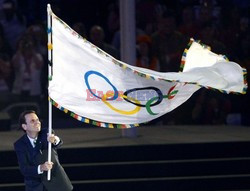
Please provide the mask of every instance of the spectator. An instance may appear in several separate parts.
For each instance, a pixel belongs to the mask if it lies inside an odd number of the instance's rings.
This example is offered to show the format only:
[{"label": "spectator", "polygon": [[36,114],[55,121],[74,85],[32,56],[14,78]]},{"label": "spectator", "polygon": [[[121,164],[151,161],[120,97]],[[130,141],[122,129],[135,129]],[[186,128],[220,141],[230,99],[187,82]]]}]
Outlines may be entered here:
[{"label": "spectator", "polygon": [[1,21],[2,26],[3,24],[4,31],[6,38],[6,39],[10,45],[13,51],[15,51],[18,40],[22,34],[25,30],[26,26],[25,21],[25,17],[24,19],[23,15],[19,14],[16,8],[16,6],[13,0],[5,0],[3,4],[3,10],[4,16],[2,20]]},{"label": "spectator", "polygon": [[192,112],[192,120],[194,124],[198,124],[217,125],[221,125],[226,124],[226,118],[228,115],[232,110],[232,104],[229,98],[229,96],[225,96],[221,95],[216,92],[211,92],[206,89],[202,89],[197,96]]},{"label": "spectator", "polygon": [[199,6],[198,13],[195,14],[197,14],[196,19],[196,24],[198,28],[199,29],[203,27],[203,25],[209,22],[213,22],[214,20],[213,13],[213,9],[212,5],[208,6],[207,4],[202,4],[204,5]]},{"label": "spectator", "polygon": [[[32,41],[33,41],[34,45],[35,52],[36,52],[41,55],[42,55],[43,59],[43,61],[47,60],[47,54],[48,50],[47,49],[47,34],[45,28],[45,27],[42,23],[39,23],[32,25],[27,29],[26,34],[30,36]],[[47,93],[48,77],[47,79],[48,73],[48,66],[43,64],[43,66],[41,70],[41,80],[42,94],[44,97],[44,101],[47,101]]]},{"label": "spectator", "polygon": [[108,13],[107,22],[108,38],[107,36],[108,42],[110,42],[112,41],[114,34],[115,36],[116,31],[118,31],[120,26],[120,22],[119,7],[119,1],[115,1],[115,2],[110,4],[108,7]]},{"label": "spectator", "polygon": [[[154,25],[159,12],[156,13],[156,9],[162,6],[156,3],[158,2],[150,0],[143,1],[138,1],[136,4],[136,25],[137,29],[143,30],[145,34],[150,35],[154,32],[155,27]],[[145,14],[146,13],[148,14]]]},{"label": "spectator", "polygon": [[10,46],[5,37],[4,32],[0,23],[0,58],[6,61],[7,60],[9,61],[12,55],[12,51]]},{"label": "spectator", "polygon": [[156,55],[159,60],[160,64],[160,68],[162,72],[177,72],[179,69],[181,58],[181,56],[188,42],[188,41],[180,32],[176,31],[176,23],[174,15],[171,13],[166,13],[159,19],[158,24],[158,29],[152,36],[152,44],[153,54]]},{"label": "spectator", "polygon": [[220,32],[220,40],[224,43],[228,50],[230,59],[235,60],[237,57],[237,53],[239,41],[238,37],[240,32],[240,10],[236,7],[232,7],[232,9],[223,10],[222,13],[222,29]]},{"label": "spectator", "polygon": [[10,47],[4,38],[2,31],[0,34],[0,109],[2,109],[10,103],[11,101],[10,88],[11,90],[12,81],[11,77],[12,71],[10,64],[11,52],[12,54],[11,49]]},{"label": "spectator", "polygon": [[72,27],[73,29],[74,30],[80,35],[84,38],[87,38],[86,29],[85,25],[81,22],[77,22],[75,23],[74,23]]},{"label": "spectator", "polygon": [[34,101],[38,102],[40,98],[41,94],[41,80],[40,78],[41,72],[43,65],[43,59],[41,54],[36,52],[34,46],[34,42],[33,42],[31,37],[27,35],[24,35],[18,44],[18,48],[17,53],[13,56],[12,63],[14,69],[15,77],[12,92],[16,95],[17,101]]},{"label": "spectator", "polygon": [[194,7],[188,6],[184,8],[182,12],[181,22],[179,26],[179,31],[183,34],[187,36],[188,38],[192,38],[196,39],[196,34],[197,36],[198,29],[195,22],[195,16],[193,8]]},{"label": "spectator", "polygon": [[153,70],[158,71],[160,70],[159,66],[159,62],[157,58],[156,57],[152,55],[152,51],[151,42],[152,44],[151,38],[147,35],[141,35],[137,37],[138,51],[137,59],[136,62],[136,66],[145,68]]},{"label": "spectator", "polygon": [[117,50],[112,46],[104,42],[104,38],[105,36],[104,31],[101,26],[96,25],[92,27],[90,31],[90,41],[95,45],[112,56],[117,59],[119,58],[119,54]]},{"label": "spectator", "polygon": [[0,58],[0,109],[2,109],[10,103],[10,93],[8,81],[11,72],[10,63],[8,61],[4,61],[4,60]]},{"label": "spectator", "polygon": [[218,54],[227,55],[227,53],[226,46],[221,42],[217,40],[217,36],[218,30],[217,31],[216,26],[212,25],[212,23],[208,23],[204,24],[202,29],[201,30],[199,34],[200,35],[199,38],[201,41],[203,43],[211,47],[211,49],[214,53]]},{"label": "spectator", "polygon": [[33,25],[32,25],[26,30],[26,34],[30,36],[31,37],[34,44],[35,51],[39,53],[43,56],[44,59],[47,58],[47,34],[45,28],[42,23],[38,23]]}]

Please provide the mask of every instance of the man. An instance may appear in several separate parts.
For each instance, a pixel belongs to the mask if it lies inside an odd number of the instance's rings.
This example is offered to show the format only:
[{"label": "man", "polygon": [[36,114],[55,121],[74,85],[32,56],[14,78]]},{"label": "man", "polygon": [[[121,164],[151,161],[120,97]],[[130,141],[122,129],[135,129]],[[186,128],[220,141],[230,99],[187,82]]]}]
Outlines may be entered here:
[{"label": "man", "polygon": [[26,28],[26,23],[25,18],[18,10],[17,5],[14,0],[4,0],[1,7],[1,13],[3,13],[3,18],[0,18],[0,22],[2,25],[4,29],[4,32],[6,39],[10,45],[13,52],[14,51],[15,52],[16,51],[16,47],[18,40],[20,37],[24,32]]},{"label": "man", "polygon": [[[70,181],[63,168],[59,162],[57,153],[56,149],[62,145],[62,140],[57,136],[53,134],[47,136],[47,129],[41,129],[41,123],[35,111],[29,110],[20,114],[19,121],[20,126],[26,133],[18,140],[14,144],[14,148],[17,155],[19,165],[22,175],[23,173],[26,189],[26,191],[71,191],[73,188]],[[47,162],[47,155],[48,141],[52,143],[51,162]],[[47,171],[51,169],[51,179],[49,182],[47,179]]]},{"label": "man", "polygon": [[117,59],[119,59],[119,52],[113,46],[106,43],[104,41],[105,36],[104,31],[102,27],[97,25],[94,25],[90,30],[90,41],[95,45],[112,56]]},{"label": "man", "polygon": [[160,19],[159,17],[158,24],[158,30],[154,33],[152,35],[152,49],[153,55],[154,55],[159,59],[160,65],[160,71],[163,72],[178,72],[180,67],[181,59],[182,54],[185,48],[189,41],[190,40],[176,30],[176,19],[173,12],[169,11],[169,12],[164,13]]}]

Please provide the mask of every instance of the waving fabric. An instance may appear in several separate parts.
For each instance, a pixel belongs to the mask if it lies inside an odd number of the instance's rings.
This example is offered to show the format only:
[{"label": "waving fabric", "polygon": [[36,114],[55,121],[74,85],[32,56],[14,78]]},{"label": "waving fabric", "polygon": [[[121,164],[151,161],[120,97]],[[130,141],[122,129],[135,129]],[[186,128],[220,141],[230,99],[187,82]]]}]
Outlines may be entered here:
[{"label": "waving fabric", "polygon": [[103,51],[83,38],[73,30],[59,18],[51,12],[52,20],[52,66],[53,70],[49,85],[49,93],[50,101],[57,107],[65,112],[69,112],[75,118],[81,121],[104,127],[110,127],[127,128],[136,126],[137,124],[147,122],[159,117],[171,111],[189,99],[193,93],[200,89],[201,87],[217,89],[225,93],[235,92],[236,93],[245,93],[246,89],[246,84],[244,81],[245,70],[236,63],[227,61],[223,56],[215,54],[206,47],[191,39],[186,50],[184,51],[181,63],[182,72],[176,73],[162,73],[129,65],[114,58]]}]

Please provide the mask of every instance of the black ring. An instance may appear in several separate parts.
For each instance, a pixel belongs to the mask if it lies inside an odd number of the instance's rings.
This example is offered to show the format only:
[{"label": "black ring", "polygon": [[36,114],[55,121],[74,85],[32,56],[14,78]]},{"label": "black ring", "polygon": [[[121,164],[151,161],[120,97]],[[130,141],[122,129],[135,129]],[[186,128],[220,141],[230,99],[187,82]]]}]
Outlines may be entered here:
[{"label": "black ring", "polygon": [[[152,106],[150,107],[155,106],[161,103],[163,99],[163,95],[160,89],[159,89],[155,87],[146,87],[142,88],[136,88],[128,90],[123,94],[127,97],[128,94],[135,91],[141,90],[145,90],[150,89],[156,91],[158,94],[158,99],[155,103],[151,105]],[[124,97],[123,98],[123,99],[137,106],[144,107],[146,107],[146,105],[144,105],[132,102],[132,101]]]}]

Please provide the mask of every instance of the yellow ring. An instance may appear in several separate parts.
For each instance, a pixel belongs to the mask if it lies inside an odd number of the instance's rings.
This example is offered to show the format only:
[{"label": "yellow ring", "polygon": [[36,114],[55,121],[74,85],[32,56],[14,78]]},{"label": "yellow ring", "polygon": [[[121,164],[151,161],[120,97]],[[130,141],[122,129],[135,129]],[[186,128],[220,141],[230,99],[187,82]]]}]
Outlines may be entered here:
[{"label": "yellow ring", "polygon": [[[110,103],[109,104],[106,100],[107,97],[112,96],[114,95],[110,95],[114,93],[109,93],[107,96],[107,92],[103,97],[102,100],[109,108],[118,113],[125,115],[132,115],[140,111],[141,107],[140,106],[136,106],[135,109],[134,109],[130,111],[118,110],[120,109],[114,108]],[[130,97],[129,99],[133,100],[135,103],[140,104],[140,101],[139,101],[135,99]],[[128,99],[128,97],[124,95],[120,95],[124,98]]]}]

